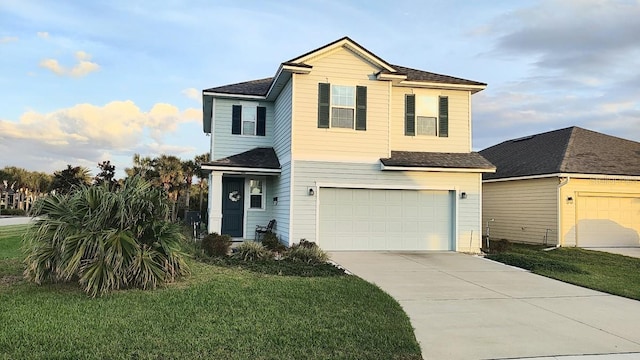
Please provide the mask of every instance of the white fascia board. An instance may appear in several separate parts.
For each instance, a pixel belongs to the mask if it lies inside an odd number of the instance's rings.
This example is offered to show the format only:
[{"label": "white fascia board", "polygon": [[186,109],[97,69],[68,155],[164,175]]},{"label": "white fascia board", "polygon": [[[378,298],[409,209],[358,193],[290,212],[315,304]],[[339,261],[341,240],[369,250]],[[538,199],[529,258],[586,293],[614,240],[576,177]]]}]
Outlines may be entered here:
[{"label": "white fascia board", "polygon": [[226,173],[231,174],[261,174],[265,175],[272,174],[280,174],[282,169],[257,168],[230,167],[220,166],[202,165],[201,167],[203,170],[207,170]]},{"label": "white fascia board", "polygon": [[380,73],[375,77],[379,80],[392,80],[401,81],[406,80],[407,76],[406,75],[394,74],[386,74]]},{"label": "white fascia board", "polygon": [[371,63],[379,67],[387,70],[391,72],[396,72],[396,70],[375,55],[362,47],[358,46],[348,39],[344,39],[342,40],[330,45],[321,48],[316,51],[307,54],[301,57],[291,60],[291,62],[298,63],[303,63],[309,59],[317,56],[322,53],[328,52],[341,47],[344,47],[356,53]]},{"label": "white fascia board", "polygon": [[392,166],[386,166],[381,163],[381,170],[386,171],[411,171],[434,172],[447,172],[470,173],[495,173],[496,169],[485,169],[463,168],[451,168],[429,167],[414,167]]},{"label": "white fascia board", "polygon": [[267,96],[252,95],[234,94],[224,93],[220,93],[203,91],[203,95],[208,95],[217,97],[222,98],[231,98],[238,99],[236,98],[244,99],[261,100],[265,100]]},{"label": "white fascia board", "polygon": [[555,173],[551,174],[534,175],[515,177],[483,180],[483,183],[503,182],[507,181],[526,180],[532,179],[555,178],[555,177],[562,178],[568,178],[591,179],[600,179],[621,180],[625,180],[640,181],[640,176],[615,175],[597,174],[566,173]]},{"label": "white fascia board", "polygon": [[412,185],[390,184],[373,184],[351,183],[343,183],[321,182],[316,182],[316,188],[336,188],[359,189],[372,189],[401,190],[433,190],[454,191],[458,191],[458,186],[453,185],[447,186],[419,185]]},{"label": "white fascia board", "polygon": [[473,85],[455,84],[439,83],[429,82],[407,81],[402,81],[397,84],[397,86],[409,87],[426,88],[430,88],[452,90],[466,90],[475,93],[486,89],[486,85]]}]

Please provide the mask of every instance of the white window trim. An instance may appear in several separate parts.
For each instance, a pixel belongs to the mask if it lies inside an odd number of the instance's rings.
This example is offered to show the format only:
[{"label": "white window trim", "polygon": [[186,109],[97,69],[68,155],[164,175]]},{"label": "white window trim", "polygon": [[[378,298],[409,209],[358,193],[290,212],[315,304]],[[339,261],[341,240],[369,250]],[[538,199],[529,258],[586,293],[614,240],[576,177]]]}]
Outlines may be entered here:
[{"label": "white window trim", "polygon": [[[329,105],[329,128],[336,130],[336,129],[343,130],[355,130],[356,124],[356,107],[357,87],[354,85],[330,84],[330,91],[329,96],[330,100]],[[341,127],[333,127],[333,108],[351,109],[353,112],[353,124],[351,128]],[[333,100],[333,86],[346,87],[353,89],[353,106],[334,105]]]},{"label": "white window trim", "polygon": [[[245,194],[248,194],[248,196],[245,196],[245,209],[248,211],[266,211],[266,177],[262,176],[254,176],[250,177],[245,177]],[[262,199],[260,208],[251,208],[251,195],[250,181],[252,180],[261,181],[262,185],[262,194],[261,192]]]}]

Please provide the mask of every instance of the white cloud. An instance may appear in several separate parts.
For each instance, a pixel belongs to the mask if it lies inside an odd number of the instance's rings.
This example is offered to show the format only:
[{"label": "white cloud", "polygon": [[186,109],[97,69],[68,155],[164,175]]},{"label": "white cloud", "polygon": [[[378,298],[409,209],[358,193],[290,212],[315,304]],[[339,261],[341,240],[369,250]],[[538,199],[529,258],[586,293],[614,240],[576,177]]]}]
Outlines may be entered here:
[{"label": "white cloud", "polygon": [[202,101],[202,95],[200,91],[194,88],[187,88],[182,91],[182,94],[189,98],[197,101],[201,103]]},{"label": "white cloud", "polygon": [[[47,171],[55,170],[66,164],[71,164],[95,167],[98,162],[117,156],[130,159],[134,153],[143,150],[147,152],[156,151],[182,153],[193,151],[195,148],[168,145],[164,142],[167,136],[177,131],[182,124],[193,122],[193,115],[198,109],[189,108],[182,111],[173,105],[161,103],[156,104],[148,111],[141,110],[132,100],[110,102],[103,106],[88,104],[81,104],[47,113],[29,111],[23,114],[18,121],[0,120],[0,153],[9,154],[19,154],[20,161],[25,167]],[[128,164],[119,164],[123,168]]]},{"label": "white cloud", "polygon": [[0,37],[0,44],[14,42],[19,40],[19,38],[18,37],[4,36],[5,37]]},{"label": "white cloud", "polygon": [[59,64],[58,60],[54,59],[45,59],[40,62],[39,66],[49,70],[60,76],[82,77],[99,70],[101,68],[97,63],[89,61],[91,59],[91,55],[83,51],[77,51],[75,55],[77,62],[71,69],[68,69]]},{"label": "white cloud", "polygon": [[40,38],[47,39],[51,36],[50,35],[48,32],[37,32],[37,36]]}]

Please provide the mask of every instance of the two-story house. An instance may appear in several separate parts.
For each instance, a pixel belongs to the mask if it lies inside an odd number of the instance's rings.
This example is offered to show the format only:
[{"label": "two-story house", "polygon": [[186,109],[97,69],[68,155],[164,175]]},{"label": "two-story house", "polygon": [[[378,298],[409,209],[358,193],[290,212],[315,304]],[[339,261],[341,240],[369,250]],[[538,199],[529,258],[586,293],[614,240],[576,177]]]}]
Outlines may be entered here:
[{"label": "two-story house", "polygon": [[448,250],[477,252],[481,243],[481,176],[483,172],[495,172],[495,167],[476,152],[471,151],[471,95],[484,89],[486,84],[390,64],[349,38],[345,37],[280,64],[274,77],[210,88],[203,91],[204,131],[211,137],[211,161],[202,167],[210,171],[208,228],[210,232],[229,234],[235,238],[253,239],[256,225],[265,225],[272,219],[277,220],[275,230],[282,242],[290,245],[304,239],[315,242],[325,250]]}]

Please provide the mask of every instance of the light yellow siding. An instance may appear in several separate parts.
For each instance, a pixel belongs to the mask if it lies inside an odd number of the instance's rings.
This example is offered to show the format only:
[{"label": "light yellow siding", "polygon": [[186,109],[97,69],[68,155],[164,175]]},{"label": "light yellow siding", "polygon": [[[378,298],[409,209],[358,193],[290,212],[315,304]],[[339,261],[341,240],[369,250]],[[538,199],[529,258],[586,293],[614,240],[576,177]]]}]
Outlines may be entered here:
[{"label": "light yellow siding", "polygon": [[[638,208],[637,204],[640,200],[640,181],[605,179],[580,179],[570,178],[567,183],[561,189],[560,203],[561,213],[562,246],[581,246],[580,239],[576,240],[576,220],[580,217],[584,218],[592,216],[584,206],[595,206],[593,201],[586,199],[596,197],[595,201],[611,198],[620,198],[627,199],[619,202],[619,212],[610,212],[607,216],[619,230],[628,230],[640,233],[639,214],[634,212]],[[614,238],[613,227],[606,235]],[[579,214],[575,211],[581,204],[583,209],[578,209]]]},{"label": "light yellow siding", "polygon": [[557,245],[557,187],[559,182],[558,178],[539,179],[521,180],[483,183],[483,198],[482,203],[484,234],[486,234],[486,224],[491,219],[496,220],[489,223],[490,229],[490,238],[495,239],[505,239],[516,242],[535,243],[544,244],[546,234],[546,245]]},{"label": "light yellow siding", "polygon": [[[469,101],[471,96],[469,91],[463,91],[428,89],[416,89],[394,86],[392,90],[391,137],[391,150],[400,151],[449,152],[456,153],[462,153],[471,151],[470,138],[470,116]],[[440,137],[419,135],[413,136],[405,136],[405,94],[413,94],[417,97],[424,96],[434,97],[447,96],[449,103],[449,137]]]},{"label": "light yellow siding", "polygon": [[[293,115],[293,130],[292,155],[297,158],[343,161],[372,161],[388,156],[389,83],[385,81],[376,81],[373,76],[379,69],[347,49],[339,48],[318,58],[306,62],[313,67],[309,74],[294,74]],[[334,85],[367,86],[367,131],[359,131],[347,129],[321,129],[317,127],[318,111],[318,83],[327,83]]]}]

